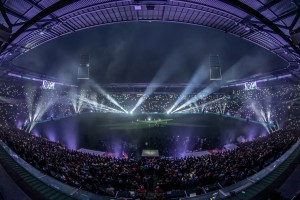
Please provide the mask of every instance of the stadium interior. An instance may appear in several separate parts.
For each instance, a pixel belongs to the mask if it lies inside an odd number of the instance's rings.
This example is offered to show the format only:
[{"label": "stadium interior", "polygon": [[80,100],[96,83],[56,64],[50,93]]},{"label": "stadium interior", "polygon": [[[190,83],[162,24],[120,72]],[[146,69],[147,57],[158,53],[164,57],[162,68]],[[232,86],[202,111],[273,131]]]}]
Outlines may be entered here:
[{"label": "stadium interior", "polygon": [[283,199],[300,199],[300,0],[103,0],[1,0],[0,11],[0,200],[21,199],[104,199],[143,199],[147,200],[180,199]]}]

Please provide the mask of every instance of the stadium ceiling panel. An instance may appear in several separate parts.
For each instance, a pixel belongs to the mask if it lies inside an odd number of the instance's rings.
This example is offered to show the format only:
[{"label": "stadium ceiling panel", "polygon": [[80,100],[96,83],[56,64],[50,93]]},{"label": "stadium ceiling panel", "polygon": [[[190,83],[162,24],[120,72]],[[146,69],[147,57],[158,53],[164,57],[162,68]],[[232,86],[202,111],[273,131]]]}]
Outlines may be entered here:
[{"label": "stadium ceiling panel", "polygon": [[123,22],[155,21],[170,22],[197,25],[217,29],[244,39],[263,47],[276,54],[292,65],[298,66],[300,59],[300,53],[299,46],[292,41],[291,34],[294,30],[300,27],[300,0],[197,0],[191,0],[187,1],[179,0],[158,0],[154,1],[142,0],[29,0],[1,0],[0,51],[0,57],[2,65],[12,60],[23,53],[42,44],[58,37],[91,27]]}]

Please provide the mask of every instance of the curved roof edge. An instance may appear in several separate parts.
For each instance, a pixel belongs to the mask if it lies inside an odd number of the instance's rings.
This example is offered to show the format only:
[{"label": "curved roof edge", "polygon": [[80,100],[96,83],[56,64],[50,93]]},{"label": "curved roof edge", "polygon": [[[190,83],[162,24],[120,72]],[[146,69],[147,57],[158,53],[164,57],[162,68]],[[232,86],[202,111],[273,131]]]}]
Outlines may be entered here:
[{"label": "curved roof edge", "polygon": [[142,0],[68,0],[61,1],[57,0],[22,0],[11,1],[5,0],[1,6],[1,14],[0,18],[3,23],[0,27],[0,59],[4,70],[8,63],[18,56],[42,44],[58,37],[84,29],[97,26],[122,22],[156,21],[180,23],[196,25],[213,28],[242,38],[258,45],[272,52],[287,61],[290,66],[298,66],[300,62],[300,55],[299,44],[292,40],[295,35],[295,30],[300,27],[300,1],[276,0],[271,1],[267,0],[243,0],[239,1],[223,0],[192,0],[188,1],[178,0],[158,0],[154,1]]}]

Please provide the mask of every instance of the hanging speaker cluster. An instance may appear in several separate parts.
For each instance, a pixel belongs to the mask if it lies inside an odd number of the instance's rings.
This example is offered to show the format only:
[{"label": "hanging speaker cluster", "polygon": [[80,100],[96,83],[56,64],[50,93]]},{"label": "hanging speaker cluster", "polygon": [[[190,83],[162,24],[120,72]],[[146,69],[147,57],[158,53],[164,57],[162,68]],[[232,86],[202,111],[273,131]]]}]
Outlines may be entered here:
[{"label": "hanging speaker cluster", "polygon": [[209,61],[210,65],[210,80],[222,80],[221,68],[220,64],[219,57],[218,55],[210,55]]}]

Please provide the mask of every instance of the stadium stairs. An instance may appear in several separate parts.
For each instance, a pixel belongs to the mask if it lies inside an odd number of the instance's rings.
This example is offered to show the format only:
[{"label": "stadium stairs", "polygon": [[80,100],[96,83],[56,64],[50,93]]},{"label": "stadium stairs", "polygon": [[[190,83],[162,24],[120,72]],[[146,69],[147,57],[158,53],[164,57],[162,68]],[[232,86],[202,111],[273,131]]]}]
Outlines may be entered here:
[{"label": "stadium stairs", "polygon": [[[15,161],[3,148],[0,144],[0,162],[3,167],[9,175],[15,182],[29,197],[33,199],[46,200],[65,200],[72,199],[71,197],[67,196],[59,191],[52,188],[41,181],[32,175]],[[2,200],[3,199],[0,193],[0,200]]]},{"label": "stadium stairs", "polygon": [[271,199],[269,200],[276,199],[286,199],[282,197],[281,198],[280,193],[279,193],[275,191],[288,177],[293,171],[299,162],[300,160],[300,147],[299,145],[292,154],[279,166],[273,171],[265,177],[258,182],[252,185],[246,189],[240,192],[235,194],[234,193],[229,197],[225,199],[235,200],[239,200],[243,199],[244,200],[249,199],[262,200]]}]

